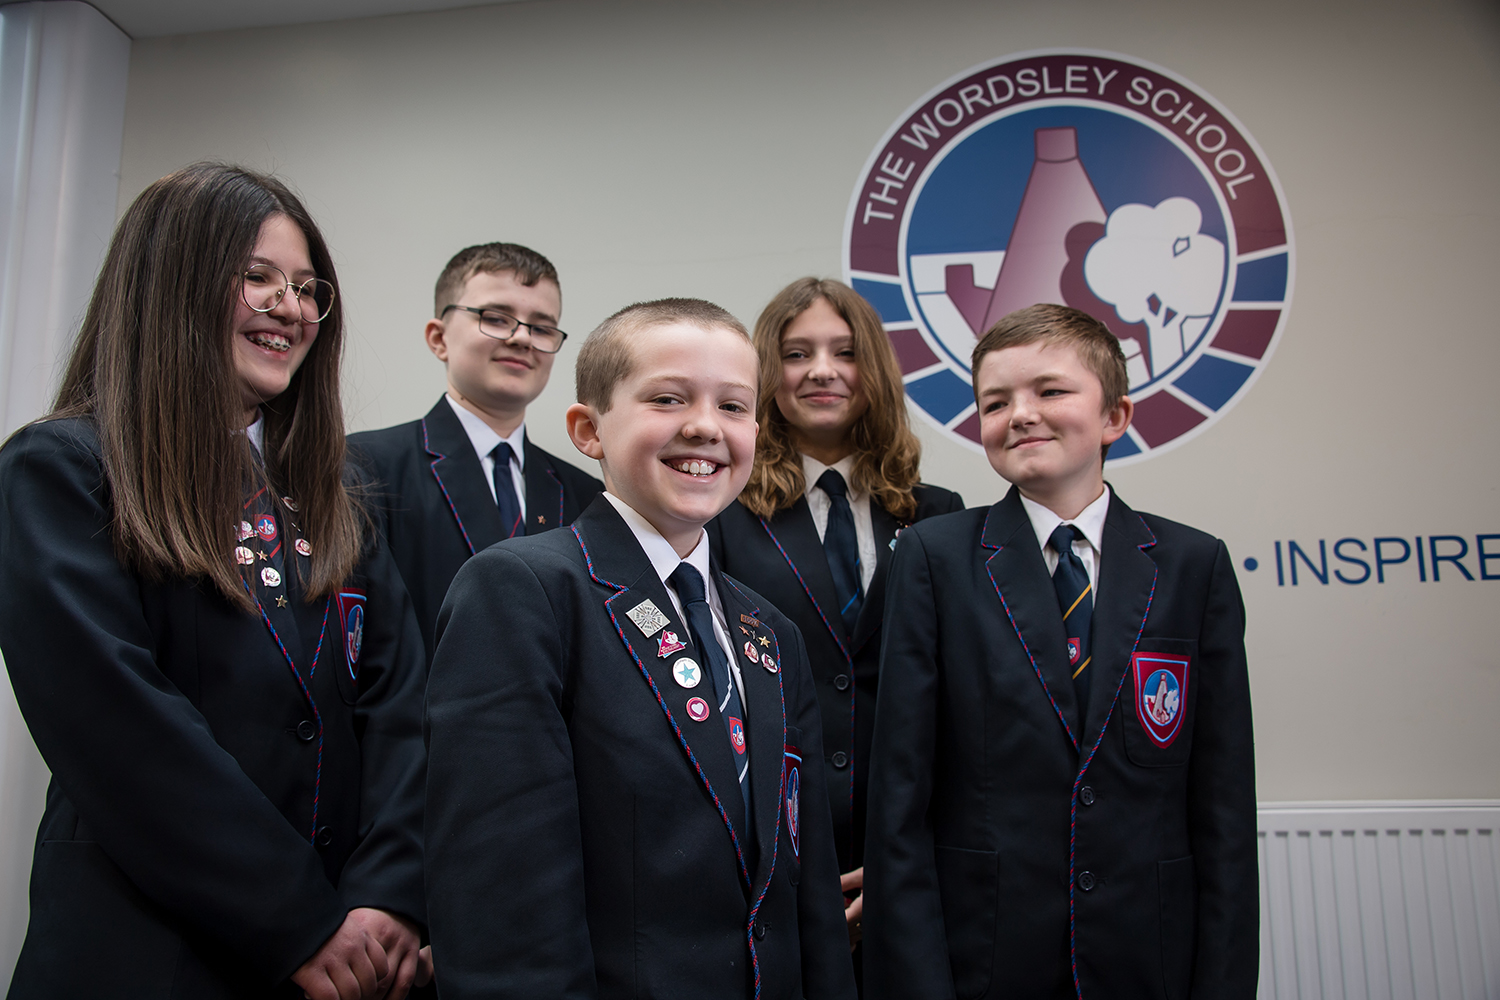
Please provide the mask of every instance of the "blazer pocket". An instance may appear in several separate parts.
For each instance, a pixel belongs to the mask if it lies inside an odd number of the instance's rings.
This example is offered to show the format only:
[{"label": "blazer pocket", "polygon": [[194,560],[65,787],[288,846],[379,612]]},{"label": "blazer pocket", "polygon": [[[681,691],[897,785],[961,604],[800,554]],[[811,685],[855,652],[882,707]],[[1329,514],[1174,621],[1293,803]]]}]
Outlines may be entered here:
[{"label": "blazer pocket", "polygon": [[1133,764],[1146,767],[1173,767],[1188,764],[1191,750],[1199,683],[1196,640],[1143,637],[1131,655],[1122,691],[1123,729],[1126,752]]},{"label": "blazer pocket", "polygon": [[1158,862],[1158,876],[1160,903],[1160,926],[1164,995],[1170,1000],[1188,997],[1195,948],[1196,898],[1194,859],[1189,856],[1181,859]]},{"label": "blazer pocket", "polygon": [[988,991],[992,977],[998,885],[997,852],[938,846],[935,850],[935,862],[955,992],[958,998],[980,997]]}]

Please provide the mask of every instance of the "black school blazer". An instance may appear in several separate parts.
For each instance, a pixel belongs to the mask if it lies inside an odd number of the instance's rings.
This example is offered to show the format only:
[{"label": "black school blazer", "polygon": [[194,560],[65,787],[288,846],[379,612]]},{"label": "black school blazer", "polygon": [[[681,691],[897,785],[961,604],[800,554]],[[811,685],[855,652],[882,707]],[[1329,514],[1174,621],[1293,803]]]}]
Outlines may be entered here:
[{"label": "black school blazer", "polygon": [[[502,539],[504,527],[480,461],[467,434],[446,398],[441,398],[423,419],[383,429],[352,434],[348,440],[353,461],[362,469],[379,527],[401,572],[416,610],[429,663],[434,649],[436,617],[456,571],[471,555]],[[533,444],[528,435],[525,441],[526,533],[531,535],[568,525],[604,490],[602,482]]]},{"label": "black school blazer", "polygon": [[112,547],[110,495],[92,419],[65,419],[27,426],[0,449],[0,644],[21,712],[52,775],[31,872],[31,921],[11,986],[11,997],[235,997],[268,995],[337,929],[350,908],[373,905],[425,922],[420,835],[425,758],[419,730],[424,662],[415,620],[391,557],[374,541],[345,592],[363,592],[364,638],[352,673],[338,614],[331,610],[317,660],[324,608],[303,603],[288,563],[290,607],[266,601],[262,614],[245,614],[199,580],[146,580],[122,568]]},{"label": "black school blazer", "polygon": [[[459,571],[442,610],[428,690],[426,729],[430,754],[426,866],[434,957],[444,1000],[474,997],[787,999],[855,997],[821,766],[806,766],[821,756],[818,710],[801,640],[793,625],[752,592],[714,570],[735,641],[763,658],[753,664],[738,650],[745,691],[754,823],[747,826],[732,750],[716,705],[700,723],[689,716],[688,700],[712,692],[712,683],[686,689],[674,680],[672,665],[683,655],[704,663],[643,549],[607,499],[601,497],[567,530],[505,541],[482,552]],[[668,621],[648,636],[630,615],[649,600]]]},{"label": "black school blazer", "polygon": [[[866,862],[865,983],[869,998],[1050,997],[1075,985],[1084,1000],[1146,998],[1252,1000],[1258,975],[1258,895],[1253,743],[1241,597],[1225,545],[1201,531],[1131,509],[1114,494],[1107,513],[1093,626],[1093,678],[1088,719],[1078,718],[1060,613],[1040,546],[1015,489],[1001,503],[915,526],[901,535],[890,580],[881,685],[876,721]],[[1148,726],[1137,673],[1149,680],[1164,663],[1181,670],[1186,672],[1170,727]]]},{"label": "black school blazer", "polygon": [[764,595],[799,628],[806,643],[822,718],[824,758],[840,871],[851,871],[863,863],[869,754],[874,727],[880,648],[880,633],[893,545],[898,533],[911,523],[964,509],[960,495],[942,488],[919,483],[913,490],[918,507],[911,521],[898,519],[872,500],[871,511],[878,561],[853,633],[849,633],[840,614],[827,558],[804,496],[766,521],[735,502],[708,525],[713,554],[724,571]]}]

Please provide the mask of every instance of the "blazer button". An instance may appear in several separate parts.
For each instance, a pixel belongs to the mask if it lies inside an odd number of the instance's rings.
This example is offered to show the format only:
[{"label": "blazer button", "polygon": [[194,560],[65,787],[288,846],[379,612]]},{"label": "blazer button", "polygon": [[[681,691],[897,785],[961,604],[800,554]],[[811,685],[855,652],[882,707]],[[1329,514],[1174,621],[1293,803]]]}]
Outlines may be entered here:
[{"label": "blazer button", "polygon": [[1095,801],[1095,794],[1093,790],[1090,786],[1083,786],[1079,792],[1079,801],[1085,806],[1091,806]]},{"label": "blazer button", "polygon": [[1077,876],[1077,884],[1080,889],[1085,892],[1091,891],[1096,886],[1096,879],[1092,872],[1088,871],[1084,871]]},{"label": "blazer button", "polygon": [[757,923],[754,928],[754,936],[756,940],[763,940],[766,933],[765,925],[761,923]]},{"label": "blazer button", "polygon": [[844,691],[848,689],[850,682],[848,676],[844,674],[840,674],[835,677],[833,682],[836,689],[840,691]]},{"label": "blazer button", "polygon": [[304,742],[310,742],[317,736],[317,729],[314,723],[308,720],[304,720],[298,723],[295,731],[298,738]]},{"label": "blazer button", "polygon": [[329,846],[333,841],[333,832],[330,826],[323,826],[317,832],[315,836],[315,841],[318,846],[323,847]]},{"label": "blazer button", "polygon": [[848,764],[848,756],[842,751],[837,751],[831,756],[831,761],[836,769],[844,769]]}]

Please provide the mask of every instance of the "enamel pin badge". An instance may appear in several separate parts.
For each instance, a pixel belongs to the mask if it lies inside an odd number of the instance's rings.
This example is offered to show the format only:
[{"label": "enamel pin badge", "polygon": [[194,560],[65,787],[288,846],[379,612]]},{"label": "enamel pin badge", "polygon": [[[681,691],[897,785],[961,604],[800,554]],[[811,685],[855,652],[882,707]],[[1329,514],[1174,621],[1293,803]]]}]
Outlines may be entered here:
[{"label": "enamel pin badge", "polygon": [[249,565],[254,563],[255,559],[254,552],[248,548],[243,546],[237,546],[234,551],[236,562],[241,565]]},{"label": "enamel pin badge", "polygon": [[263,584],[267,587],[278,587],[281,583],[281,577],[279,572],[275,569],[271,567],[264,567],[261,571],[261,579]]},{"label": "enamel pin badge", "polygon": [[702,670],[696,662],[687,656],[679,659],[673,664],[672,671],[674,679],[681,687],[688,689],[697,687],[702,679]]},{"label": "enamel pin badge", "polygon": [[689,716],[694,722],[703,722],[708,718],[710,713],[708,703],[701,698],[696,697],[689,700],[686,705],[686,709]]},{"label": "enamel pin badge", "polygon": [[669,624],[669,620],[657,607],[651,600],[647,599],[625,613],[647,638],[652,636]]},{"label": "enamel pin badge", "polygon": [[745,656],[752,664],[756,662],[758,658],[755,645],[752,641],[748,640],[744,643],[743,652]]},{"label": "enamel pin badge", "polygon": [[779,669],[777,662],[773,659],[769,653],[763,653],[761,656],[761,663],[766,670],[773,674],[778,673]]},{"label": "enamel pin badge", "polygon": [[254,527],[247,521],[241,521],[238,528],[237,535],[237,540],[243,541],[248,539],[256,534]]},{"label": "enamel pin badge", "polygon": [[676,633],[670,630],[664,630],[658,638],[658,658],[664,658],[686,648],[686,644],[682,643]]},{"label": "enamel pin badge", "polygon": [[302,538],[298,538],[295,543],[295,548],[298,553],[305,557],[311,557],[312,550],[309,542]]}]

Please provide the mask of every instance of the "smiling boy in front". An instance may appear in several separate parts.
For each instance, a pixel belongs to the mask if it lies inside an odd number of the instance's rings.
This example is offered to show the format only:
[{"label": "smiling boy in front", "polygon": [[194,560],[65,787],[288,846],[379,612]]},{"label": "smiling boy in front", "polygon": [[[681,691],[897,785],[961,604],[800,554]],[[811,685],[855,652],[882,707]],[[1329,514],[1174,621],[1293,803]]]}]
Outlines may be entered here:
[{"label": "smiling boy in front", "polygon": [[711,566],[704,525],[738,495],[749,475],[754,455],[757,363],[743,326],[720,308],[698,300],[671,299],[629,307],[602,323],[579,353],[577,402],[567,412],[568,433],[581,452],[601,463],[607,491],[567,531],[506,541],[476,556],[459,571],[443,607],[428,692],[427,878],[434,952],[445,996],[853,998],[854,992],[821,759],[819,716],[801,637],[784,616]]},{"label": "smiling boy in front", "polygon": [[972,359],[983,446],[994,469],[1014,486],[998,504],[921,522],[903,533],[891,568],[887,618],[873,754],[866,857],[865,982],[869,1000],[960,997],[1251,1000],[1258,973],[1258,900],[1253,749],[1241,598],[1226,547],[1203,532],[1128,508],[1102,479],[1104,454],[1126,432],[1132,413],[1121,347],[1105,326],[1078,310],[1040,304],[1005,316],[978,342]]}]

